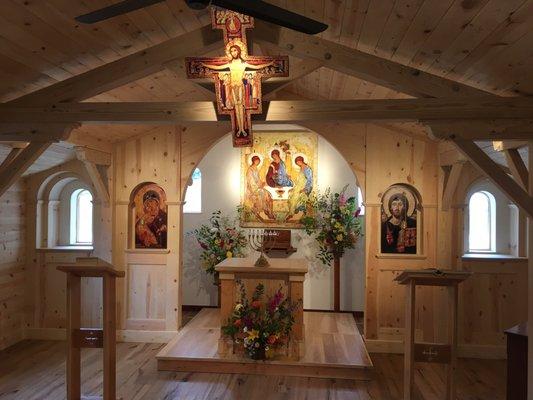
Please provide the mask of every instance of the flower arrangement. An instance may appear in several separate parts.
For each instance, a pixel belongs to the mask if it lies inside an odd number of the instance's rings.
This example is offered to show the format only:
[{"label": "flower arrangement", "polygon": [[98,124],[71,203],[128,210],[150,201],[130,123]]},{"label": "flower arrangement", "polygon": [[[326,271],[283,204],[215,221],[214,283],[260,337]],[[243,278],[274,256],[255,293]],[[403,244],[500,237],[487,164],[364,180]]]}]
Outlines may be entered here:
[{"label": "flower arrangement", "polygon": [[299,305],[284,297],[281,288],[271,297],[264,301],[264,284],[257,285],[249,302],[244,285],[241,281],[240,285],[241,299],[235,306],[233,314],[222,328],[223,334],[231,338],[235,344],[242,344],[246,353],[253,359],[264,359],[275,349],[287,344],[294,321],[293,313]]},{"label": "flower arrangement", "polygon": [[318,258],[325,264],[329,265],[334,258],[340,258],[347,249],[353,248],[362,231],[362,225],[359,216],[360,210],[357,206],[355,197],[346,198],[346,192],[348,184],[338,193],[331,194],[330,188],[323,193],[309,198],[305,214],[301,221],[308,235],[316,234],[316,239],[319,245],[319,249]]},{"label": "flower arrangement", "polygon": [[192,232],[202,249],[201,259],[208,274],[215,274],[215,266],[226,258],[237,257],[243,257],[245,249],[248,243],[244,231],[238,229],[236,222],[231,220],[227,217],[222,215],[222,212],[219,210],[214,212],[209,219],[209,223],[201,226]]}]

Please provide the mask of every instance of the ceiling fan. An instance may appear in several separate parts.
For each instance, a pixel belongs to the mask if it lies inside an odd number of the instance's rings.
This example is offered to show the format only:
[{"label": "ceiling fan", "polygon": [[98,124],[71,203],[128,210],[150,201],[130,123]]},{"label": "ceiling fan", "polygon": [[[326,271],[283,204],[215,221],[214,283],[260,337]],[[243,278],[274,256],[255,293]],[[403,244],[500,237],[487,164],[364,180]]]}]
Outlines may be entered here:
[{"label": "ceiling fan", "polygon": [[[261,0],[184,0],[191,9],[198,10],[204,9],[209,6],[215,6],[238,12],[259,19],[301,32],[308,34],[316,34],[321,32],[328,28],[328,25],[301,15],[268,3]],[[83,15],[81,15],[75,18],[78,22],[90,24],[105,20],[120,15],[159,3],[166,1],[164,0],[124,0],[117,3]]]}]

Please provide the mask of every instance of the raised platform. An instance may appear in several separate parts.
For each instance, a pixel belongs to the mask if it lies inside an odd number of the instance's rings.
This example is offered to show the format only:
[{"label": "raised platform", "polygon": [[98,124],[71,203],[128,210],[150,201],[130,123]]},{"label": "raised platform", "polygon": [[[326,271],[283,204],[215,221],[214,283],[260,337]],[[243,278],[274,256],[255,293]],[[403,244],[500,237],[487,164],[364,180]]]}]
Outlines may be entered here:
[{"label": "raised platform", "polygon": [[297,361],[285,359],[280,356],[274,359],[265,361],[255,361],[248,358],[229,359],[221,357],[217,352],[220,329],[219,309],[205,308],[200,311],[157,356],[158,370],[171,371],[253,374],[268,375],[278,375],[361,380],[371,380],[373,371],[373,365],[352,315],[348,313],[304,312],[305,336],[305,356]]}]

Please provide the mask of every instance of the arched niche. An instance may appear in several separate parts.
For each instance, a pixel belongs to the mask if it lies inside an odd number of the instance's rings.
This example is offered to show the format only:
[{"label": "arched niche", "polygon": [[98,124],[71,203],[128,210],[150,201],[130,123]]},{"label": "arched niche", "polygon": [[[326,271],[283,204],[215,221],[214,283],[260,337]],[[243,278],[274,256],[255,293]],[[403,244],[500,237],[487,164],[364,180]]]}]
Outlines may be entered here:
[{"label": "arched niche", "polygon": [[[196,299],[203,305],[216,305],[216,292],[209,276],[206,276],[200,268],[192,267],[192,263],[196,262],[199,256],[194,250],[195,246],[193,238],[186,233],[196,228],[198,224],[206,221],[213,210],[213,198],[217,198],[216,208],[223,208],[225,214],[231,213],[240,202],[241,162],[241,150],[232,147],[230,134],[213,136],[202,157],[197,153],[193,163],[188,158],[182,165],[184,184],[188,183],[190,175],[198,166],[202,172],[202,198],[203,207],[202,214],[183,214],[183,244],[182,275],[183,305],[194,305],[190,301],[192,293],[199,293]],[[364,180],[359,177],[358,170],[364,175],[364,165],[361,161],[360,151],[364,152],[364,144],[351,154],[355,158],[357,154],[358,159],[349,162],[336,145],[329,141],[327,137],[318,133],[319,146],[318,155],[319,162],[318,187],[325,189],[329,178],[337,173],[334,167],[320,171],[320,165],[340,163],[344,165],[342,181],[334,190],[340,190],[347,182],[355,194],[357,184]],[[343,298],[342,304],[348,309],[348,304],[363,308],[364,302],[364,240],[359,240],[353,254],[349,254],[342,261],[343,276],[341,291]],[[311,298],[310,292],[322,293],[323,304],[318,302],[304,305],[308,308],[333,308],[332,285],[329,280],[332,269],[314,263],[313,239],[300,230],[293,230],[293,243],[306,249],[296,253],[295,257],[308,257],[313,264],[312,283],[307,290],[307,298]],[[277,127],[296,133],[308,130],[300,126]],[[270,132],[273,127],[255,127],[255,132],[259,133],[261,128]],[[182,198],[185,198],[187,186],[182,189]],[[184,147],[188,145],[192,148],[193,142],[186,141]],[[342,136],[340,132],[331,137]],[[204,162],[209,158],[209,166]],[[213,182],[214,175],[219,178]],[[186,148],[181,150],[187,155]],[[351,267],[350,262],[357,263]],[[227,156],[231,156],[228,162]]]},{"label": "arched niche", "polygon": [[51,248],[59,246],[67,246],[72,244],[70,239],[71,217],[70,197],[75,190],[82,189],[88,190],[94,196],[93,190],[78,173],[70,171],[58,171],[44,178],[41,183],[36,192],[37,199],[35,206],[36,246],[43,248]]},{"label": "arched niche", "polygon": [[168,214],[167,197],[163,188],[154,182],[143,182],[135,187],[130,195],[129,242],[130,249],[166,249],[168,245],[167,241],[168,221]]},{"label": "arched niche", "polygon": [[380,250],[381,254],[393,254],[397,255],[408,254],[423,254],[422,231],[423,214],[422,197],[416,188],[408,184],[402,183],[397,183],[388,187],[383,193],[381,200],[381,222],[380,237],[381,245]]}]

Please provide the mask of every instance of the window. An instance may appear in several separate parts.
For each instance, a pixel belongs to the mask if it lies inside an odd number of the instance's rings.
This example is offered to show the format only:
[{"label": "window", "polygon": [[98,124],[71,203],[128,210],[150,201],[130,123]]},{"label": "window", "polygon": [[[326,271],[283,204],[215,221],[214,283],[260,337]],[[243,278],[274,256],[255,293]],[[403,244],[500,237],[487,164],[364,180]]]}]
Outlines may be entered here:
[{"label": "window", "polygon": [[196,168],[192,174],[190,183],[186,190],[185,203],[183,209],[183,213],[201,213],[202,210],[201,205],[202,195],[201,197],[202,188],[201,184],[202,182],[202,178],[200,169]]},{"label": "window", "polygon": [[357,199],[358,207],[360,210],[360,214],[358,214],[362,216],[365,215],[365,208],[363,200],[362,192],[360,188],[361,187],[357,187]]},{"label": "window", "polygon": [[470,252],[496,252],[495,226],[496,222],[496,204],[494,196],[490,192],[484,191],[477,191],[471,195],[469,202],[469,243],[468,247]]},{"label": "window", "polygon": [[90,245],[93,241],[93,198],[91,193],[85,189],[76,189],[71,196],[70,241],[70,245]]}]

